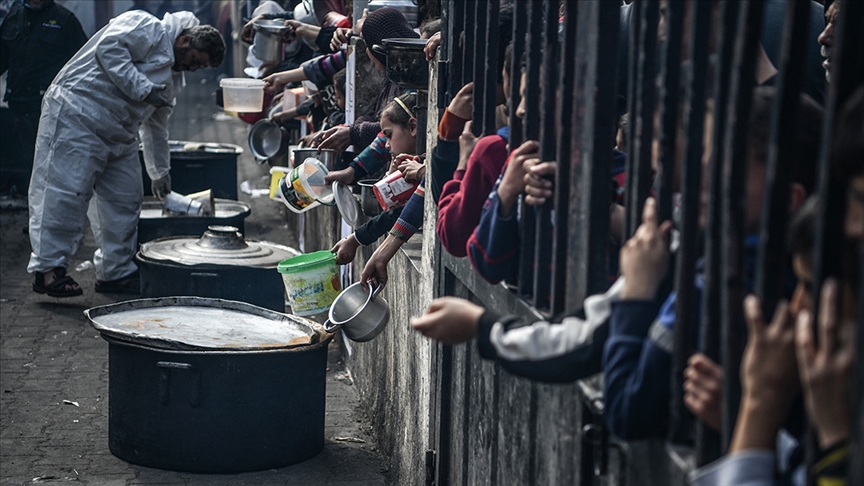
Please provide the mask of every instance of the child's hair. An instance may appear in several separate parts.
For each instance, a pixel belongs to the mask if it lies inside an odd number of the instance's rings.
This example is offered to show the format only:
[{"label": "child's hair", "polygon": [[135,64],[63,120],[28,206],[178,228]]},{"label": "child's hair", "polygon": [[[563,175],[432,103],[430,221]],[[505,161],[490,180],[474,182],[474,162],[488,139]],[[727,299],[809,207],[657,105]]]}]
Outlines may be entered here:
[{"label": "child's hair", "polygon": [[346,71],[344,68],[334,74],[332,79],[334,88],[339,92],[345,95]]},{"label": "child's hair", "polygon": [[439,18],[435,18],[433,19],[429,19],[425,21],[420,25],[419,30],[421,37],[427,38],[427,39],[436,33],[440,32],[442,27],[442,20]]},{"label": "child's hair", "polygon": [[382,110],[381,119],[386,118],[393,123],[401,126],[404,128],[410,128],[410,121],[412,118],[416,119],[413,111],[417,101],[418,94],[415,92],[411,92],[402,95],[392,101]]}]

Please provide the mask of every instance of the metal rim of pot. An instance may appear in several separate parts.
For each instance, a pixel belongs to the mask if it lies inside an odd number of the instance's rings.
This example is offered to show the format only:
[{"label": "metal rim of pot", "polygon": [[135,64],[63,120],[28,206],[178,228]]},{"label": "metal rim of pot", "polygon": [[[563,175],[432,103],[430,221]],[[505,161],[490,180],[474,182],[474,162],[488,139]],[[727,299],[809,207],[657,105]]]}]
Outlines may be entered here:
[{"label": "metal rim of pot", "polygon": [[295,165],[298,165],[310,157],[317,159],[329,170],[333,170],[334,165],[339,158],[338,154],[334,149],[303,147],[301,146],[293,150],[293,154]]},{"label": "metal rim of pot", "polygon": [[428,40],[424,39],[402,38],[390,38],[381,40],[383,45],[374,44],[372,50],[386,57],[386,74],[391,81],[402,87],[417,89],[428,89],[429,76],[428,67],[424,51],[425,46]]},{"label": "metal rim of pot", "polygon": [[[370,304],[376,300],[383,289],[383,285],[379,285],[375,288],[368,283],[368,294],[363,304],[359,306],[349,318],[339,321],[334,318],[334,311],[344,299],[352,297],[357,291],[353,290],[358,286],[362,288],[363,282],[358,282],[351,285],[338,295],[331,305],[328,318],[323,325],[326,332],[332,333],[341,328],[351,340],[362,342],[368,341],[378,336],[384,329],[389,321],[390,313],[388,303],[382,297],[380,303],[384,307],[384,311],[377,321],[364,326],[364,312],[368,317],[371,308]],[[352,337],[353,331],[358,327],[366,333],[359,336]],[[372,319],[377,318],[373,314]],[[358,322],[361,326],[355,326]]]}]

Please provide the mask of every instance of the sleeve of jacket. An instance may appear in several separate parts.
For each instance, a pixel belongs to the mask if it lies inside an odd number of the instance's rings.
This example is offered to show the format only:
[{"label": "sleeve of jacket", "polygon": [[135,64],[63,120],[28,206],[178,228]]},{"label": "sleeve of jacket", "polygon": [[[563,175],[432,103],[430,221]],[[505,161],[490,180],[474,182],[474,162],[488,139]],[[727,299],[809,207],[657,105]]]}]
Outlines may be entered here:
[{"label": "sleeve of jacket", "polygon": [[605,387],[604,391],[605,409],[605,418],[610,429],[616,436],[626,440],[634,440],[664,436],[668,422],[668,411],[672,357],[670,352],[660,346],[649,336],[649,332],[658,315],[660,308],[656,302],[627,300],[613,304],[609,338],[606,342],[604,356]]},{"label": "sleeve of jacket", "polygon": [[519,248],[517,211],[513,211],[508,218],[503,218],[498,215],[500,201],[497,191],[497,187],[500,182],[500,178],[483,206],[479,222],[467,242],[467,253],[472,265],[483,278],[491,283],[497,283],[515,275],[518,267],[518,254]]},{"label": "sleeve of jacket", "polygon": [[507,144],[499,135],[490,135],[479,140],[472,153],[457,192],[439,202],[436,232],[444,248],[451,254],[457,257],[466,257],[466,245],[480,219],[484,204],[493,188],[507,158]]},{"label": "sleeve of jacket", "polygon": [[136,101],[143,101],[152,90],[153,84],[134,64],[146,59],[148,53],[153,46],[154,40],[159,38],[164,32],[159,21],[151,21],[143,14],[114,20],[110,23],[96,47],[96,60],[115,85],[129,98]]},{"label": "sleeve of jacket", "polygon": [[442,197],[445,184],[449,183],[454,177],[459,158],[459,146],[458,142],[445,140],[439,138],[437,145],[432,149],[430,166],[431,172],[430,190],[434,201],[438,204]]},{"label": "sleeve of jacket", "polygon": [[538,381],[553,383],[566,383],[591,376],[602,371],[603,346],[607,336],[612,302],[618,300],[624,279],[620,279],[607,293],[587,297],[580,311],[557,322],[539,321],[529,324],[515,316],[503,316],[489,309],[482,315],[478,326],[477,341],[481,356],[487,359],[493,359],[513,374]]},{"label": "sleeve of jacket", "polygon": [[776,463],[774,450],[749,449],[740,452],[726,455],[720,459],[693,471],[689,475],[690,483],[694,486],[773,486],[777,483],[775,479],[775,469]]},{"label": "sleeve of jacket", "polygon": [[335,26],[328,26],[326,27],[321,27],[317,36],[316,35],[315,43],[320,52],[325,53],[331,53],[333,52],[329,45],[331,41],[336,28]]},{"label": "sleeve of jacket", "polygon": [[320,86],[325,86],[330,84],[334,74],[346,66],[346,60],[345,51],[340,51],[336,53],[320,56],[303,63],[301,66],[306,77],[310,81]]},{"label": "sleeve of jacket", "polygon": [[380,123],[374,115],[369,114],[356,118],[350,129],[350,136],[352,144],[356,147],[362,147],[370,145],[381,131]]},{"label": "sleeve of jacket", "polygon": [[349,165],[355,172],[355,180],[359,180],[368,174],[374,173],[391,160],[391,153],[386,149],[386,138],[382,132],[379,132],[376,137]]},{"label": "sleeve of jacket", "polygon": [[356,229],[354,233],[356,239],[361,245],[366,246],[376,241],[382,236],[388,233],[403,211],[404,206],[380,214],[374,217]]},{"label": "sleeve of jacket", "polygon": [[139,128],[139,135],[142,142],[145,167],[149,177],[153,180],[165,177],[170,172],[170,148],[168,142],[169,137],[168,128],[168,119],[174,107],[169,106],[156,109],[151,116],[142,123]]},{"label": "sleeve of jacket", "polygon": [[388,233],[406,242],[419,230],[423,223],[423,217],[425,201],[425,176],[420,182],[420,184],[404,207],[400,216]]}]

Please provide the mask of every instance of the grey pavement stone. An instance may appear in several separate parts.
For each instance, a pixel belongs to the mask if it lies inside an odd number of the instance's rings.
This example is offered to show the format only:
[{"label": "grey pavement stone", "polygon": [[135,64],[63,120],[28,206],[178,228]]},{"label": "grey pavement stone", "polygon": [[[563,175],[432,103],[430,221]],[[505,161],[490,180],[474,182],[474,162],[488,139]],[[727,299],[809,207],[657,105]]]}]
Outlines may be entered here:
[{"label": "grey pavement stone", "polygon": [[[27,226],[27,210],[0,209],[0,392],[0,486],[47,484],[107,485],[112,486],[155,485],[388,485],[386,461],[380,456],[364,411],[360,409],[356,388],[340,377],[346,372],[335,344],[331,348],[328,359],[324,449],[318,456],[299,464],[275,470],[229,475],[210,475],[157,470],[127,463],[113,456],[108,449],[108,345],[89,324],[82,312],[86,309],[123,300],[123,296],[94,293],[95,271],[74,271],[76,265],[91,259],[96,246],[89,230],[68,272],[84,288],[84,296],[59,300],[31,292],[32,277],[25,272],[30,250],[29,237],[20,231]],[[269,166],[259,166],[248,152],[246,140],[248,125],[236,119],[213,118],[218,110],[211,98],[216,82],[205,74],[187,75],[188,85],[171,120],[171,138],[179,140],[215,141],[238,144],[245,149],[238,162],[238,181],[266,182]],[[265,198],[253,198],[241,192],[240,198],[254,209],[246,223],[247,237],[298,247],[295,228],[286,224],[284,207]],[[366,442],[336,441],[344,437],[358,438]],[[63,404],[63,400],[78,401],[79,407]]]}]

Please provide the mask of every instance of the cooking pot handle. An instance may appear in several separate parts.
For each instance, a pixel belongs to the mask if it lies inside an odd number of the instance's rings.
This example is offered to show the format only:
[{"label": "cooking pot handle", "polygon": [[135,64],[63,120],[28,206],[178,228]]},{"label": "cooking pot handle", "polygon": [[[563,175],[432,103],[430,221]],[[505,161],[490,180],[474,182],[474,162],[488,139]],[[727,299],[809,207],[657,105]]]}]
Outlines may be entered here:
[{"label": "cooking pot handle", "polygon": [[161,404],[167,404],[169,400],[169,369],[183,369],[193,371],[193,384],[191,389],[189,402],[192,407],[198,407],[200,403],[200,373],[191,364],[187,363],[160,361],[155,364],[160,368],[159,392],[159,396]]},{"label": "cooking pot handle", "polygon": [[376,52],[385,56],[389,53],[386,47],[376,44],[372,46],[372,51]]},{"label": "cooking pot handle", "polygon": [[325,331],[329,333],[333,333],[334,332],[342,327],[342,324],[332,324],[330,320],[328,318],[323,324]]},{"label": "cooking pot handle", "polygon": [[[383,289],[384,285],[379,283],[377,287],[372,291],[370,300],[374,299],[380,294]],[[372,286],[371,282],[370,284],[369,282],[370,287]]]}]

